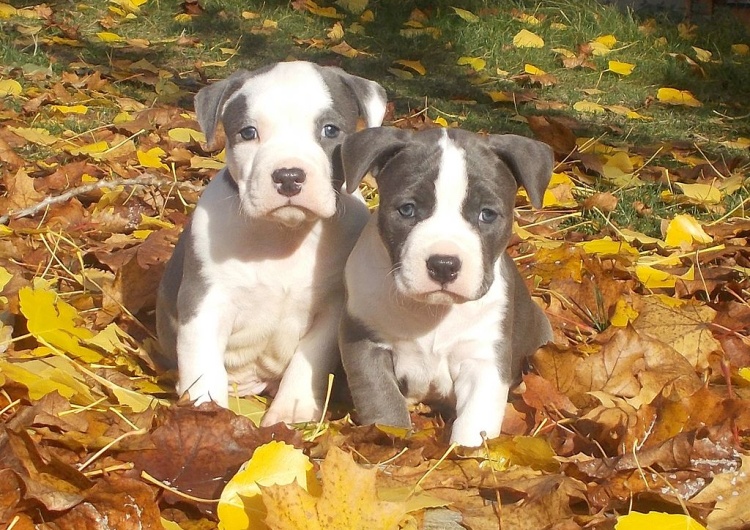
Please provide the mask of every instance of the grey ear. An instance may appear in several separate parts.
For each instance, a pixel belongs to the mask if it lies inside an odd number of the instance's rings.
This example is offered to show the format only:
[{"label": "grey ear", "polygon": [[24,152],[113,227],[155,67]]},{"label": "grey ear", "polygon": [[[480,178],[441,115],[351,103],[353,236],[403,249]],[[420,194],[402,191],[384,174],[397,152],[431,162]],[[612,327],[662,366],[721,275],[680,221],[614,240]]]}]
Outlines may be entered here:
[{"label": "grey ear", "polygon": [[354,193],[362,179],[368,171],[372,171],[376,175],[388,161],[408,143],[412,132],[392,127],[376,127],[362,130],[345,138],[340,148],[342,168],[347,192]]},{"label": "grey ear", "polygon": [[194,104],[197,117],[200,126],[206,137],[208,144],[212,145],[215,140],[216,128],[220,119],[224,104],[230,96],[240,88],[248,78],[254,74],[246,70],[239,70],[234,73],[228,78],[205,87],[198,92],[194,99]]},{"label": "grey ear", "polygon": [[326,70],[335,74],[341,79],[345,86],[351,90],[357,101],[361,116],[365,118],[368,127],[376,127],[381,125],[386,111],[387,95],[385,89],[379,84],[370,80],[350,74],[339,68],[335,67],[325,67]]},{"label": "grey ear", "polygon": [[523,186],[526,190],[532,205],[538,209],[542,207],[544,194],[551,177],[554,161],[552,149],[546,144],[539,141],[516,135],[509,134],[505,135],[489,135],[487,139],[495,153],[511,170],[519,186]]}]

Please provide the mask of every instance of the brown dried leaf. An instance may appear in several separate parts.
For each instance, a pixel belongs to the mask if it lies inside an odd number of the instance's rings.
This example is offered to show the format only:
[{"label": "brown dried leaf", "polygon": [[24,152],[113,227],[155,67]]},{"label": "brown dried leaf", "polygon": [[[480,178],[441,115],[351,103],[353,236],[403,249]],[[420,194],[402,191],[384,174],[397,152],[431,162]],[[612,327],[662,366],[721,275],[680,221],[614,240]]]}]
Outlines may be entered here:
[{"label": "brown dried leaf", "polygon": [[634,327],[641,333],[670,345],[687,359],[699,371],[705,370],[709,366],[708,357],[712,352],[721,351],[721,345],[714,337],[710,328],[710,324],[716,316],[716,311],[707,306],[696,303],[688,303],[676,305],[668,305],[658,296],[649,296],[642,298],[635,308],[639,312],[639,316],[633,323]]}]

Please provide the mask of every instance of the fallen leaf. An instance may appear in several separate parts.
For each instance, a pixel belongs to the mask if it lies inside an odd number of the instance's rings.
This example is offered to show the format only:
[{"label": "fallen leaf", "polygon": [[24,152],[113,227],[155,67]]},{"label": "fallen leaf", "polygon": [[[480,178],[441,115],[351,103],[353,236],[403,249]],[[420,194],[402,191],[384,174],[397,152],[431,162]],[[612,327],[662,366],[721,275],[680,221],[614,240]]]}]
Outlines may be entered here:
[{"label": "fallen leaf", "polygon": [[611,60],[608,63],[608,69],[613,72],[622,76],[626,76],[630,75],[633,71],[636,65],[634,64],[617,61]]},{"label": "fallen leaf", "polygon": [[642,513],[632,512],[626,515],[618,517],[615,526],[615,530],[641,530],[651,528],[662,530],[706,530],[706,528],[689,516],[682,514],[671,514],[656,512]]},{"label": "fallen leaf", "polygon": [[542,48],[544,45],[544,40],[537,35],[525,29],[523,29],[513,37],[513,45],[518,48]]},{"label": "fallen leaf", "polygon": [[721,345],[713,336],[710,325],[716,314],[715,310],[705,305],[694,303],[683,304],[673,307],[664,303],[664,298],[657,296],[649,296],[642,298],[638,308],[639,316],[632,325],[640,332],[654,339],[669,345],[684,356],[696,370],[703,371],[709,366],[708,357],[712,352],[721,351]]},{"label": "fallen leaf", "polygon": [[473,23],[477,22],[481,19],[476,15],[469,11],[464,9],[451,6],[454,11],[459,17],[468,22]]},{"label": "fallen leaf", "polygon": [[659,88],[657,92],[657,100],[663,103],[671,105],[682,105],[692,107],[701,107],[702,103],[695,98],[692,93],[686,90],[681,90],[670,88]]},{"label": "fallen leaf", "polygon": [[665,242],[668,247],[680,247],[684,245],[690,247],[696,243],[703,244],[712,242],[713,240],[704,230],[698,221],[693,217],[687,214],[677,214],[669,223],[665,233]]},{"label": "fallen leaf", "polygon": [[403,66],[417,73],[422,76],[426,74],[426,69],[419,60],[405,60],[401,59],[403,60],[398,60],[394,61],[395,63]]},{"label": "fallen leaf", "polygon": [[268,511],[265,523],[273,530],[291,530],[297,528],[336,530],[369,529],[378,530],[396,530],[406,514],[406,504],[382,501],[378,498],[376,487],[376,468],[365,469],[356,464],[348,453],[333,446],[321,465],[322,493],[317,497],[308,492],[298,483],[290,483],[263,488],[263,500]]}]

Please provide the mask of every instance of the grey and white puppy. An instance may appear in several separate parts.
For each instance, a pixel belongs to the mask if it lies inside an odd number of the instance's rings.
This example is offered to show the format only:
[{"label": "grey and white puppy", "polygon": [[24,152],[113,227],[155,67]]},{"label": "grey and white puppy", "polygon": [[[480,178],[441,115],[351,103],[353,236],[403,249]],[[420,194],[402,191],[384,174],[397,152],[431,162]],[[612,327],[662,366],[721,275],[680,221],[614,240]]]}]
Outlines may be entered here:
[{"label": "grey and white puppy", "polygon": [[205,188],[190,222],[178,242],[158,291],[157,328],[162,350],[169,363],[177,363],[179,374],[177,390],[199,403],[210,400],[227,407],[230,386],[242,395],[275,391],[275,399],[263,419],[263,424],[317,420],[326,391],[327,375],[338,365],[337,332],[344,299],[343,268],[347,257],[368,217],[362,198],[339,193],[344,178],[333,167],[334,154],[345,137],[354,132],[361,117],[369,128],[381,124],[386,108],[386,93],[378,83],[307,62],[284,62],[255,71],[241,71],[200,91],[195,98],[196,115],[209,143],[213,141],[220,121],[226,134],[226,165]]},{"label": "grey and white puppy", "polygon": [[461,130],[435,129],[417,133],[384,127],[362,131],[344,140],[341,150],[347,189],[353,192],[367,171],[374,173],[380,193],[380,207],[368,223],[348,259],[345,272],[347,303],[340,330],[340,350],[360,422],[410,427],[407,402],[436,401],[455,405],[456,415],[450,441],[467,446],[480,446],[483,432],[489,438],[499,435],[510,386],[519,375],[523,358],[553,338],[549,321],[532,299],[506,249],[512,232],[514,202],[518,185],[525,186],[532,204],[539,208],[552,171],[552,150],[543,143],[516,135],[492,135],[484,137]]}]

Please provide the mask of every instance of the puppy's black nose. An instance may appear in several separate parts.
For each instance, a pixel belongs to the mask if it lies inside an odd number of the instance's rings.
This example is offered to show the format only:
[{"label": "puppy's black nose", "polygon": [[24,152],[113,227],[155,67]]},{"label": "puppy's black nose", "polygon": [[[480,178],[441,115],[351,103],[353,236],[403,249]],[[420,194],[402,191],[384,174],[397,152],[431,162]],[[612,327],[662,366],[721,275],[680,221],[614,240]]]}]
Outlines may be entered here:
[{"label": "puppy's black nose", "polygon": [[461,268],[461,261],[457,256],[445,255],[432,255],[427,260],[426,264],[428,271],[430,277],[441,284],[446,284],[455,281]]},{"label": "puppy's black nose", "polygon": [[299,194],[306,179],[306,173],[300,168],[280,168],[272,172],[272,179],[275,184],[277,184],[277,191],[284,196],[291,197]]}]

